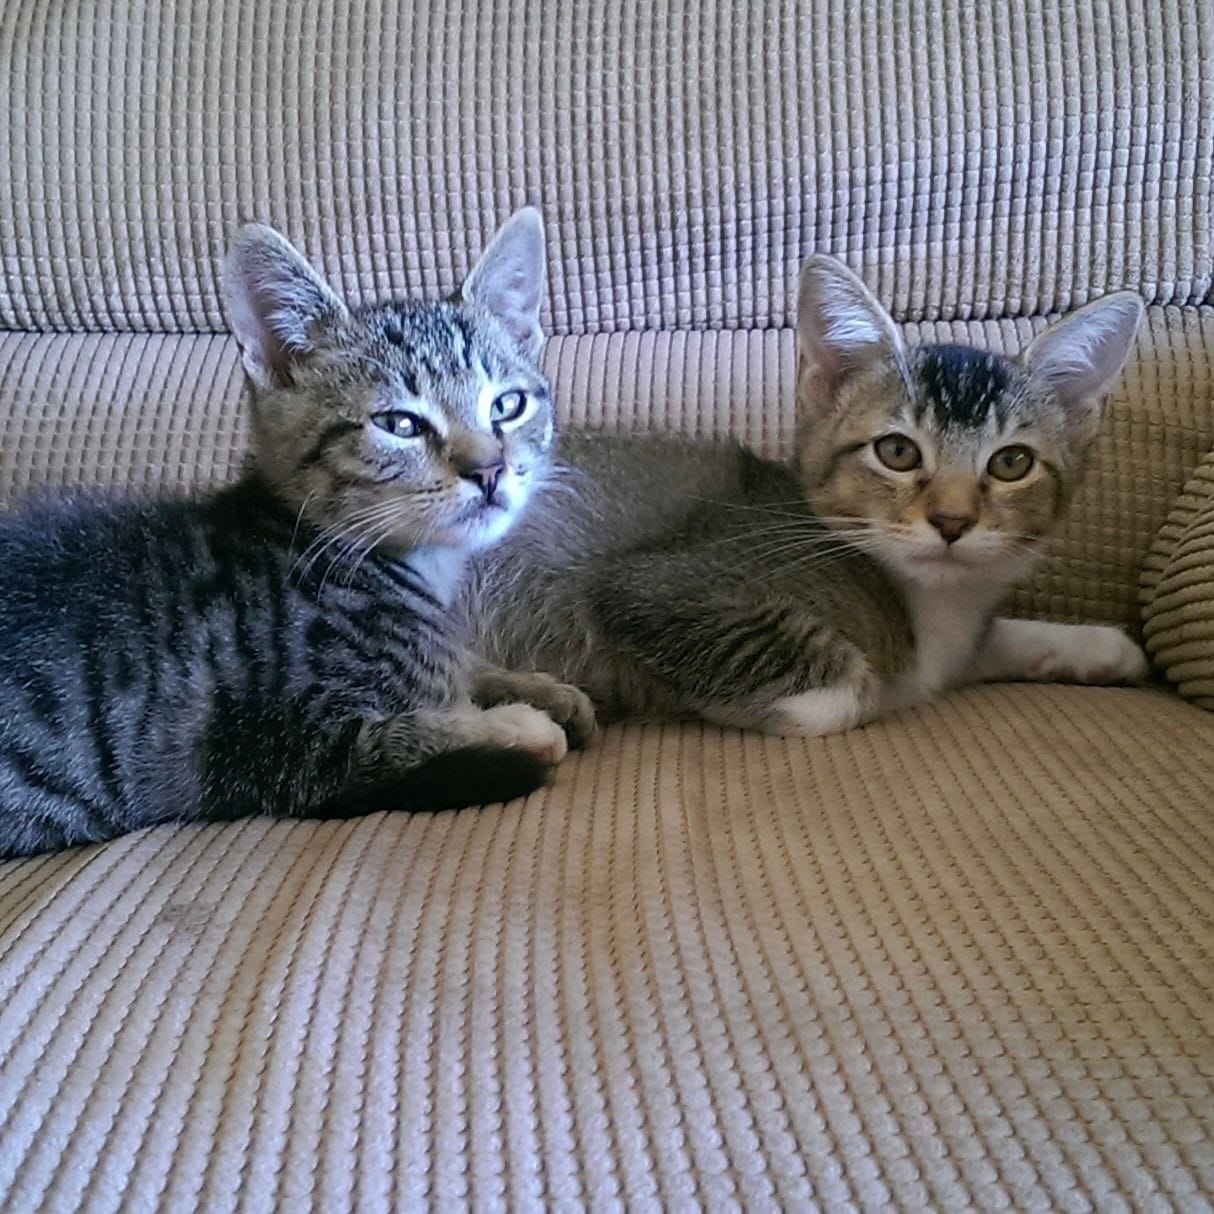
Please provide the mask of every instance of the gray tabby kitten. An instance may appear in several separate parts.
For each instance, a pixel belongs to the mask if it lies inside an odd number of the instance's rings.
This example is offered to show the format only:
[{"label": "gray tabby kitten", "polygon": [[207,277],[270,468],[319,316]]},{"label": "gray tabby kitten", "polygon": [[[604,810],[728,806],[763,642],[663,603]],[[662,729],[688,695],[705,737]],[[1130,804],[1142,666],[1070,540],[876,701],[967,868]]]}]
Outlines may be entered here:
[{"label": "gray tabby kitten", "polygon": [[[435,808],[498,801],[533,790],[566,751],[566,724],[575,743],[586,733],[589,710],[579,693],[544,680],[513,681],[469,661],[448,602],[467,554],[497,542],[517,519],[544,472],[554,431],[548,385],[534,362],[542,340],[538,317],[544,286],[543,233],[537,212],[525,209],[504,226],[454,301],[348,308],[284,239],[264,226],[242,230],[224,268],[225,300],[252,390],[253,451],[248,474],[231,487],[204,496],[143,501],[74,496],[45,501],[0,522],[0,562],[7,583],[0,599],[0,858],[97,841],[152,824],[250,815],[333,816],[393,808]],[[530,686],[562,717],[561,723],[519,700]]]},{"label": "gray tabby kitten", "polygon": [[485,651],[510,665],[536,664],[584,687],[605,715],[698,716],[714,722],[787,734],[821,735],[838,732],[966,681],[1024,679],[1107,683],[1142,679],[1148,666],[1139,648],[1118,629],[997,618],[996,607],[1032,567],[1077,484],[1108,393],[1128,355],[1143,309],[1128,292],[1101,299],[1051,326],[1015,361],[961,346],[906,347],[890,317],[858,278],[833,259],[814,256],[804,268],[799,296],[799,433],[792,465],[763,460],[741,447],[665,439],[563,435],[559,452],[571,491],[542,503],[500,549],[481,557],[470,607]]}]

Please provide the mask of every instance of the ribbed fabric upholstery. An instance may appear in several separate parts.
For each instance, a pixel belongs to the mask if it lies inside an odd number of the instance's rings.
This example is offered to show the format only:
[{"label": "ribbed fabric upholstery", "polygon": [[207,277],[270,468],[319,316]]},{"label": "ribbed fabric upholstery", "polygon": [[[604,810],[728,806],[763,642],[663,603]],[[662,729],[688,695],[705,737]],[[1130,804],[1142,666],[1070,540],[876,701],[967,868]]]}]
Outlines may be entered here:
[{"label": "ribbed fabric upholstery", "polygon": [[1167,694],[1055,688],[978,690],[836,739],[794,744],[708,728],[620,727],[562,769],[548,794],[481,812],[294,825],[263,821],[153,832],[87,851],[7,866],[0,890],[0,1206],[9,1210],[536,1210],[540,1209],[1201,1210],[1214,1190],[1214,974],[1214,719]]},{"label": "ribbed fabric upholstery", "polygon": [[[0,335],[0,414],[9,420],[0,453],[0,495],[14,495],[51,481],[136,486],[195,485],[237,474],[245,440],[240,371],[233,342],[217,336],[74,335]],[[1137,626],[1136,574],[1147,548],[1191,470],[1214,442],[1214,307],[1151,309],[1133,362],[1110,406],[1098,453],[1048,565],[1018,596],[1019,610],[1063,618],[1107,619]],[[791,451],[794,406],[795,340],[791,329],[755,332],[654,332],[556,338],[549,341],[546,362],[565,424],[591,428],[671,430],[700,435],[734,435],[773,456]],[[963,340],[1008,353],[1016,353],[1044,321],[907,325],[909,341]]]},{"label": "ribbed fabric upholstery", "polygon": [[1143,565],[1140,586],[1144,641],[1150,656],[1185,698],[1206,709],[1214,710],[1214,449],[1196,468],[1154,539]]},{"label": "ribbed fabric upholstery", "polygon": [[[689,725],[613,727],[528,801],[463,814],[159,829],[92,849],[0,865],[0,1212],[456,1210],[1211,1210],[1214,1170],[1214,717],[1158,690],[975,688],[835,739],[796,743]],[[736,435],[775,455],[792,440],[793,280],[808,250],[844,255],[919,340],[962,339],[1012,353],[1054,312],[1127,285],[1153,305],[1057,555],[1015,605],[1057,617],[1135,621],[1136,570],[1186,481],[1214,443],[1213,6],[1188,0],[866,1],[357,0],[6,1],[0,5],[0,500],[50,484],[199,485],[235,475],[245,445],[239,367],[219,311],[215,266],[234,224],[254,216],[281,226],[352,299],[450,290],[499,220],[527,199],[549,219],[551,370],[566,424]]]},{"label": "ribbed fabric upholstery", "polygon": [[1094,0],[945,5],[914,0],[618,3],[614,0],[359,0],[211,0],[118,1],[7,0],[0,10],[0,162],[0,326],[127,331],[221,330],[214,266],[233,224],[254,217],[282,226],[352,295],[432,288],[463,272],[491,227],[524,199],[540,203],[552,225],[554,331],[788,325],[796,267],[812,248],[842,253],[903,319],[1020,316],[1062,310],[1109,289],[1130,285],[1158,304],[1205,301],[1212,287],[1211,200],[1214,94],[1214,10],[1191,0]]}]

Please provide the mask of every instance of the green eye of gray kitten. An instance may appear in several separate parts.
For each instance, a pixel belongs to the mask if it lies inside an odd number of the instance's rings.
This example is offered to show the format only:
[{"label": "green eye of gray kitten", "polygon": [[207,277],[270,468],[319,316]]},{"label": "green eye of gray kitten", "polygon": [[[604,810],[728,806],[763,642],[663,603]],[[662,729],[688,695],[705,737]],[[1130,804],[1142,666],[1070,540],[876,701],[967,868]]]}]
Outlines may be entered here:
[{"label": "green eye of gray kitten", "polygon": [[886,434],[874,442],[874,450],[881,463],[892,470],[902,472],[914,470],[922,464],[922,455],[918,446],[910,439],[903,434]]},{"label": "green eye of gray kitten", "polygon": [[1014,482],[1024,479],[1032,469],[1036,461],[1035,455],[1028,447],[1021,445],[1011,445],[996,451],[988,461],[987,470],[992,477],[1003,482]]}]

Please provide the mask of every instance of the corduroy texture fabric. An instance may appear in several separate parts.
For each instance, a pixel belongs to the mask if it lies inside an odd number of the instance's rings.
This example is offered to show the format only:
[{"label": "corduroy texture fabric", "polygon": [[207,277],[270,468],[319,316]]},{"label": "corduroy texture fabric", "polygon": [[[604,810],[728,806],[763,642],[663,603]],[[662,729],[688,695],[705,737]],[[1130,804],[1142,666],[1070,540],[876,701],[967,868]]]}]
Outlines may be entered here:
[{"label": "corduroy texture fabric", "polygon": [[[0,335],[0,416],[7,420],[0,456],[0,500],[48,483],[118,484],[126,487],[189,486],[230,478],[238,472],[245,442],[241,375],[234,343],[217,336],[69,335]],[[1066,619],[1106,619],[1138,627],[1137,575],[1148,547],[1193,468],[1214,443],[1214,307],[1150,309],[1135,355],[1110,405],[1096,456],[1048,563],[1016,599],[1019,611]],[[758,332],[689,332],[598,335],[550,339],[545,358],[564,425],[632,431],[658,429],[707,436],[733,435],[774,456],[791,451],[794,410],[795,336],[789,329]],[[1007,353],[1017,353],[1045,321],[907,325],[910,341],[962,340]]]},{"label": "corduroy texture fabric", "polygon": [[342,824],[245,823],[152,831],[104,847],[0,866],[0,1208],[23,1211],[536,1209],[1203,1210],[1214,1184],[1214,718],[1165,693],[1061,688],[978,689],[840,738],[794,743],[697,726],[615,728],[560,769],[553,789],[504,808],[431,816],[378,815]]},{"label": "corduroy texture fabric", "polygon": [[1143,567],[1140,583],[1144,642],[1152,658],[1185,697],[1203,708],[1214,710],[1214,451],[1198,465],[1152,544]]},{"label": "corduroy texture fabric", "polygon": [[[163,829],[77,852],[0,865],[0,1211],[537,1209],[1209,1210],[1214,1170],[1214,718],[1163,692],[984,687],[827,741],[791,742],[699,727],[613,727],[527,802],[461,814]],[[1058,553],[1017,606],[1062,618],[1136,620],[1135,576],[1152,538],[1214,438],[1213,8],[1183,0],[1031,0],[1030,4],[501,0],[430,2],[6,0],[0,27],[0,499],[48,482],[196,486],[235,475],[245,440],[239,367],[219,309],[215,268],[236,222],[257,217],[284,229],[352,300],[450,290],[512,207],[537,201],[549,222],[551,370],[567,424],[736,435],[775,455],[791,440],[794,277],[809,250],[840,253],[919,338],[1017,350],[1050,314],[1127,285],[1154,306]]]},{"label": "corduroy texture fabric", "polygon": [[797,265],[813,249],[844,255],[902,320],[1044,315],[1128,285],[1156,304],[1207,302],[1212,285],[1211,166],[1214,150],[1214,8],[1191,0],[1043,0],[1026,3],[924,5],[917,0],[862,0],[858,3],[569,0],[455,0],[401,5],[394,0],[260,0],[256,3],[10,0],[0,7],[0,326],[19,329],[221,331],[215,265],[235,224],[255,217],[284,228],[350,296],[432,289],[462,273],[493,226],[524,200],[540,203],[552,227],[554,332],[788,325]]}]

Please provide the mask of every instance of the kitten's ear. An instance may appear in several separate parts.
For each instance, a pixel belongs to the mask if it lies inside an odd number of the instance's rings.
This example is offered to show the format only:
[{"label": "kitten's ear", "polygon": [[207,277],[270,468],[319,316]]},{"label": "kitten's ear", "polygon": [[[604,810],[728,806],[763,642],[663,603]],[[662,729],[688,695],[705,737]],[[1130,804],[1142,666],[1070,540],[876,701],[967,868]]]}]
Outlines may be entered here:
[{"label": "kitten's ear", "polygon": [[1019,359],[1033,381],[1047,389],[1066,411],[1069,427],[1076,440],[1084,445],[1096,435],[1105,399],[1124,367],[1145,309],[1141,299],[1134,292],[1119,292],[1092,302],[1051,325],[1031,342]]},{"label": "kitten's ear", "polygon": [[830,408],[841,386],[851,375],[879,366],[893,366],[906,379],[905,349],[900,334],[889,315],[861,280],[840,262],[826,255],[812,255],[806,262],[801,273],[797,312],[797,327],[800,365],[801,405],[813,412]]},{"label": "kitten's ear", "polygon": [[538,357],[544,337],[540,324],[540,312],[545,294],[546,273],[544,227],[539,211],[533,207],[524,207],[513,214],[494,236],[462,287],[462,299],[490,311],[532,360]]},{"label": "kitten's ear", "polygon": [[344,304],[298,251],[281,235],[265,225],[250,224],[239,231],[225,260],[221,279],[228,321],[240,347],[244,368],[257,387],[266,388],[290,384],[290,364],[313,350],[318,328],[347,319],[348,314]]}]

